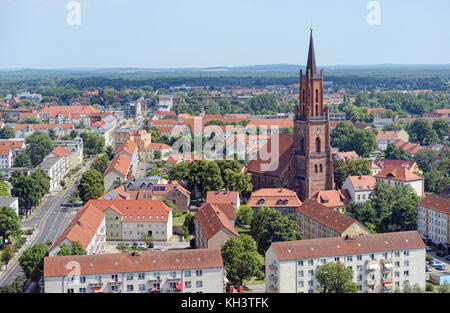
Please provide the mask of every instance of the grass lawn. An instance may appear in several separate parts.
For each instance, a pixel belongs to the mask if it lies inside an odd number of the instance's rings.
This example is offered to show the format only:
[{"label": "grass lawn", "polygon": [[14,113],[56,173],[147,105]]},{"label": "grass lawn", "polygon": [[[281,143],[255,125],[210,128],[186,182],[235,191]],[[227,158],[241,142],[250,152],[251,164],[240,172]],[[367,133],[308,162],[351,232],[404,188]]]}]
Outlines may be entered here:
[{"label": "grass lawn", "polygon": [[183,226],[184,220],[185,222],[186,214],[184,214],[178,217],[173,218],[173,226]]}]

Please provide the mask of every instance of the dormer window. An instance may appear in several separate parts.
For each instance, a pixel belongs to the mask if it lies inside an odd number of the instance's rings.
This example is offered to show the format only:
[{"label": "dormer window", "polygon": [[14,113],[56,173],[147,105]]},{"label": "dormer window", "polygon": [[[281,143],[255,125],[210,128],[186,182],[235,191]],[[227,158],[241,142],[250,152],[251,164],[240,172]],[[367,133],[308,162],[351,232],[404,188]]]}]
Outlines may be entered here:
[{"label": "dormer window", "polygon": [[263,205],[265,202],[265,200],[264,199],[260,199],[258,202],[259,205]]}]

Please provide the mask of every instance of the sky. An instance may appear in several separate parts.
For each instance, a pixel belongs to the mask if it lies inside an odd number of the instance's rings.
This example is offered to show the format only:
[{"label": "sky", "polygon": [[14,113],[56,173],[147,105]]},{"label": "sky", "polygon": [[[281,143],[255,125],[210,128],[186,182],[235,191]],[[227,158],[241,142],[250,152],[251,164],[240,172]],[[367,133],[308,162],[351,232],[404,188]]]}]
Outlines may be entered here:
[{"label": "sky", "polygon": [[[309,29],[312,21],[317,65],[424,64],[450,64],[450,20],[448,16],[450,1],[446,0],[308,0],[80,0],[80,25],[69,25],[67,21],[68,15],[74,16],[72,8],[67,8],[68,0],[0,0],[0,68],[24,67],[30,68],[110,67],[175,68],[258,65],[275,64],[306,64],[309,39]],[[377,2],[379,10],[367,6],[371,2]]]}]

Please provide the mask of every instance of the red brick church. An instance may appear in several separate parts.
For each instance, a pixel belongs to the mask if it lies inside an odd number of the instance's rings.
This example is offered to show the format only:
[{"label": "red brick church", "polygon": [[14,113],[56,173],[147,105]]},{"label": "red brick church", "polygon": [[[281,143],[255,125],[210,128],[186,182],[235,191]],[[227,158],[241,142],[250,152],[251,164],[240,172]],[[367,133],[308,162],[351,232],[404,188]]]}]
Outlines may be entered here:
[{"label": "red brick church", "polygon": [[[281,134],[278,139],[274,137],[262,149],[268,153],[264,155],[259,153],[256,160],[249,161],[247,172],[252,173],[252,182],[255,190],[260,188],[283,187],[295,190],[302,201],[311,198],[317,191],[334,189],[333,166],[330,137],[329,112],[327,106],[324,110],[323,87],[323,69],[318,75],[316,65],[312,31],[311,27],[311,33],[306,72],[300,71],[300,82],[299,105],[295,107],[294,135]],[[273,150],[275,157],[268,159],[267,155],[271,155]]]}]

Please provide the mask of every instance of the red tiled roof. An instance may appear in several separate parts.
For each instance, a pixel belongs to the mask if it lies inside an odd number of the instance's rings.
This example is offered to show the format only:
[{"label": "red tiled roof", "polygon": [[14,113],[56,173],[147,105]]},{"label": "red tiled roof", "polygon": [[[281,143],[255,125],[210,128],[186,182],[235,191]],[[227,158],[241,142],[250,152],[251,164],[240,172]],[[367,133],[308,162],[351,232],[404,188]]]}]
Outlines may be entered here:
[{"label": "red tiled roof", "polygon": [[25,128],[29,127],[36,131],[41,130],[53,129],[59,126],[60,128],[65,129],[74,129],[74,124],[16,124],[14,128],[15,130],[16,131]]},{"label": "red tiled roof", "polygon": [[450,215],[450,199],[445,198],[437,195],[431,194],[426,194],[424,198],[417,204],[422,207],[423,207],[448,215]]},{"label": "red tiled roof", "polygon": [[391,166],[393,165],[385,167],[382,171],[381,171],[374,176],[377,178],[382,178],[395,180],[404,181],[410,181],[423,180],[423,178],[413,173],[408,169],[406,167],[398,166]]},{"label": "red tiled roof", "polygon": [[396,232],[376,234],[371,234],[357,237],[347,240],[343,237],[337,237],[303,240],[272,243],[272,246],[279,261],[283,261],[310,258],[318,258],[327,256],[365,254],[371,252],[375,252],[415,249],[425,249],[426,246],[417,231],[408,231],[406,232]]},{"label": "red tiled roof", "polygon": [[397,134],[393,131],[381,131],[376,135],[376,139],[377,141],[384,140],[389,140],[393,141],[394,140],[398,140],[399,138]]},{"label": "red tiled roof", "polygon": [[68,154],[68,151],[63,147],[61,146],[59,146],[53,150],[52,153],[53,153],[57,156],[60,157],[62,157]]},{"label": "red tiled roof", "polygon": [[52,250],[66,239],[72,242],[78,241],[85,250],[89,244],[96,233],[103,220],[105,216],[103,212],[99,210],[94,206],[87,204],[81,208],[73,219],[56,241],[53,244],[49,250]]},{"label": "red tiled roof", "polygon": [[280,129],[292,127],[294,126],[293,121],[292,119],[288,118],[284,119],[253,119],[247,124],[245,128],[254,127],[264,127],[268,129],[277,127]]},{"label": "red tiled roof", "polygon": [[[316,199],[317,199],[318,203],[319,203],[329,208],[333,208],[346,206],[349,202],[351,199],[350,194],[349,196],[348,190],[344,189],[345,190],[324,190],[320,191],[317,193],[311,198]],[[324,202],[327,201],[327,203]]]},{"label": "red tiled roof", "polygon": [[190,249],[188,250],[148,251],[139,253],[138,255],[130,253],[99,254],[95,255],[56,256],[44,258],[44,277],[66,276],[71,274],[72,268],[67,267],[68,262],[73,261],[80,265],[80,275],[121,273],[134,272],[162,271],[188,269],[217,268],[223,268],[223,263],[220,249]]},{"label": "red tiled roof", "polygon": [[148,149],[152,149],[153,150],[158,149],[162,150],[163,149],[171,149],[171,147],[163,143],[150,143],[144,148]]},{"label": "red tiled roof", "polygon": [[209,191],[207,192],[206,201],[204,202],[215,203],[222,203],[237,204],[239,197],[239,192],[235,191]]},{"label": "red tiled roof", "polygon": [[[264,199],[264,203],[260,204],[267,207],[297,207],[303,204],[298,197],[295,191],[290,190],[285,188],[263,188],[258,190],[251,193],[250,197],[247,202],[247,205],[252,207],[260,205],[259,201]],[[279,202],[280,200],[283,201],[287,200],[286,204]]]},{"label": "red tiled roof", "polygon": [[105,177],[110,171],[115,170],[121,174],[126,177],[130,168],[131,164],[131,158],[127,156],[128,155],[122,153],[114,158],[109,165],[104,174]]},{"label": "red tiled roof", "polygon": [[363,175],[365,176],[348,176],[353,187],[355,191],[363,191],[372,190],[375,188],[376,182],[375,178],[373,176],[367,175]]},{"label": "red tiled roof", "polygon": [[374,162],[375,164],[379,166],[379,168],[383,169],[388,166],[402,166],[407,168],[410,169],[413,167],[416,162],[412,160],[409,161],[405,160],[399,160],[381,159],[377,158]]},{"label": "red tiled roof", "polygon": [[239,238],[240,236],[232,225],[228,218],[215,204],[209,203],[204,203],[198,210],[195,216],[205,236],[208,240],[214,236],[218,232],[225,228],[235,236]]},{"label": "red tiled roof", "polygon": [[124,151],[125,152],[131,156],[133,156],[137,148],[137,146],[135,142],[131,140],[128,140],[124,143],[123,143],[116,153],[116,156]]},{"label": "red tiled roof", "polygon": [[[301,206],[296,209],[297,212],[306,216],[329,228],[334,230],[341,234],[354,224],[357,223],[364,228],[364,226],[355,219],[349,216],[342,214],[315,201],[308,199]],[[366,231],[369,233],[371,231]]]}]

